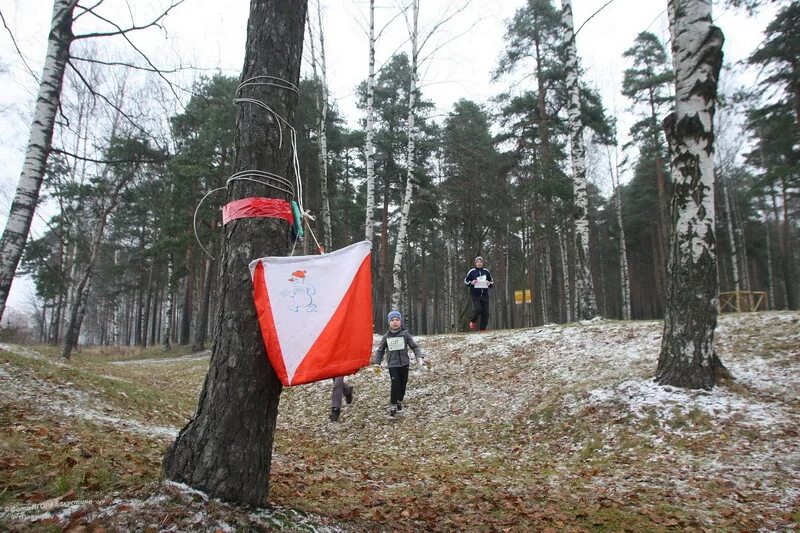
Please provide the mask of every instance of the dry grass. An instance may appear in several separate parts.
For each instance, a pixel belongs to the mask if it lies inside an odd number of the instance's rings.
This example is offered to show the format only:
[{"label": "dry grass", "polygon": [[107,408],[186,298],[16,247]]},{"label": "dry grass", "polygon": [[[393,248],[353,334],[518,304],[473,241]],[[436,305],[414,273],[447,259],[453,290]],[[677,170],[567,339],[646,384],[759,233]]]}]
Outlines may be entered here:
[{"label": "dry grass", "polygon": [[[0,351],[0,384],[23,383],[62,402],[52,409],[34,394],[0,395],[3,415],[0,419],[0,506],[6,508],[50,498],[93,500],[92,506],[38,519],[16,517],[6,527],[82,524],[124,529],[213,527],[372,530],[704,531],[797,530],[800,499],[800,407],[796,392],[800,383],[800,314],[764,313],[721,318],[716,347],[734,377],[710,394],[656,388],[649,381],[657,356],[661,330],[659,322],[597,322],[484,334],[438,336],[419,339],[432,364],[431,370],[411,370],[406,415],[395,421],[387,418],[388,376],[367,370],[347,379],[355,386],[355,402],[344,409],[340,424],[327,422],[330,382],[283,390],[275,442],[270,498],[279,508],[261,513],[209,501],[187,489],[160,483],[160,458],[171,438],[148,428],[179,428],[192,413],[207,366],[207,358],[83,351],[68,366],[56,364],[52,354],[37,358]],[[120,429],[105,419],[60,411],[58,405],[80,401],[89,413],[105,412],[137,423]]]}]

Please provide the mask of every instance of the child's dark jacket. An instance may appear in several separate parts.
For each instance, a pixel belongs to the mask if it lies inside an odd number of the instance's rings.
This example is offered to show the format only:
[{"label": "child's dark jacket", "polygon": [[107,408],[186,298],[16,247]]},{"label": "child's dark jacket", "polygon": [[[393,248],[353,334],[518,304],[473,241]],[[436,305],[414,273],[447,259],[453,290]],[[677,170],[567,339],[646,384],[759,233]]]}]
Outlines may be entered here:
[{"label": "child's dark jacket", "polygon": [[[421,350],[409,332],[403,329],[401,329],[396,332],[388,331],[382,338],[372,359],[372,364],[381,364],[385,354],[388,367],[399,367],[408,366],[410,362],[408,351],[409,346],[412,349],[417,359],[423,358]],[[389,343],[399,343],[402,338],[402,348],[393,350],[389,349]]]}]

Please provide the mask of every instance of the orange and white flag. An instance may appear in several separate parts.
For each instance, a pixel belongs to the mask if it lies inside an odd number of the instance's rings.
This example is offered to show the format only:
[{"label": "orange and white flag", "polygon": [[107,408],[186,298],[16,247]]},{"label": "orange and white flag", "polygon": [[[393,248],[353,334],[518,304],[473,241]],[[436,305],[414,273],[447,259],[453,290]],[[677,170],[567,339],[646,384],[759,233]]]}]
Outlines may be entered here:
[{"label": "orange and white flag", "polygon": [[311,256],[267,257],[252,261],[249,266],[253,283],[254,299],[261,331],[268,357],[276,373],[284,385],[297,385],[350,374],[369,364],[372,347],[372,302],[370,242],[364,241],[327,254]]}]

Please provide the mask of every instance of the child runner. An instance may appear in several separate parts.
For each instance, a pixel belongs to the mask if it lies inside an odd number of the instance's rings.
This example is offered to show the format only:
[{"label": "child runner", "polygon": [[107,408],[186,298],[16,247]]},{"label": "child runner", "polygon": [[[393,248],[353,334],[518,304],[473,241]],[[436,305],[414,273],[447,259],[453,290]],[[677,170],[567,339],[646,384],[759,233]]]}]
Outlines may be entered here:
[{"label": "child runner", "polygon": [[387,314],[389,329],[381,340],[371,362],[376,365],[380,365],[385,353],[391,379],[390,406],[389,416],[393,417],[403,409],[403,403],[408,377],[410,360],[408,353],[409,347],[413,350],[416,360],[419,365],[424,364],[424,358],[418,345],[408,331],[402,329],[402,317],[399,311],[393,310]]}]

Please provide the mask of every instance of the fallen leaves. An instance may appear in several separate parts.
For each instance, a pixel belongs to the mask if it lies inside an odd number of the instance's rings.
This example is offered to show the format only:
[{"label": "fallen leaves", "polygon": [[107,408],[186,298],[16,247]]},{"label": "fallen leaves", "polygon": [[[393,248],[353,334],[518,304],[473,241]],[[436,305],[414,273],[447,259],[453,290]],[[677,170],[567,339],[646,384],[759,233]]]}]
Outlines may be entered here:
[{"label": "fallen leaves", "polygon": [[[736,386],[723,385],[711,394],[700,395],[648,386],[658,347],[659,322],[573,324],[479,335],[455,335],[420,338],[433,370],[411,370],[404,418],[390,423],[385,417],[389,378],[366,371],[347,379],[357,387],[357,402],[345,407],[340,425],[328,423],[329,382],[283,390],[271,473],[271,503],[316,514],[312,521],[342,521],[347,529],[362,530],[633,531],[744,529],[787,529],[798,522],[790,488],[800,483],[795,465],[800,452],[797,441],[800,404],[789,395],[798,389],[798,322],[786,322],[778,312],[745,317],[720,317],[719,351],[737,378]],[[124,495],[124,502],[103,504],[106,510],[68,517],[74,531],[167,529],[194,530],[277,528],[274,517],[209,502],[183,488],[156,485],[165,441],[129,430],[117,431],[91,423],[65,424],[21,401],[1,397],[0,436],[12,446],[0,449],[0,492],[21,503]],[[105,407],[109,415],[161,422],[162,410],[183,421],[194,405],[174,409],[173,388],[195,398],[203,376],[197,360],[179,358],[152,371],[151,363],[116,365],[96,361],[65,378],[62,369],[37,377],[39,366],[22,368],[26,375],[57,386],[58,393],[80,401],[107,398],[71,392],[85,386],[113,397]],[[770,357],[754,356],[761,338],[774,339]],[[127,381],[118,386],[91,376],[92,371]],[[137,400],[137,382],[152,396]],[[23,364],[9,356],[6,365]],[[291,515],[286,523],[306,519]]]}]

